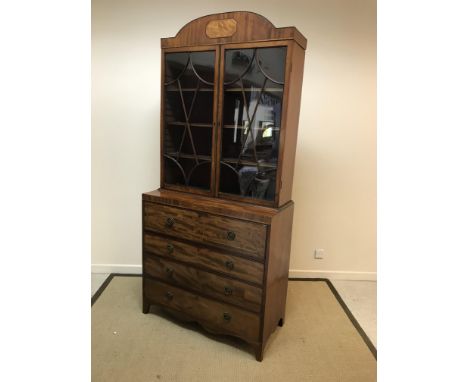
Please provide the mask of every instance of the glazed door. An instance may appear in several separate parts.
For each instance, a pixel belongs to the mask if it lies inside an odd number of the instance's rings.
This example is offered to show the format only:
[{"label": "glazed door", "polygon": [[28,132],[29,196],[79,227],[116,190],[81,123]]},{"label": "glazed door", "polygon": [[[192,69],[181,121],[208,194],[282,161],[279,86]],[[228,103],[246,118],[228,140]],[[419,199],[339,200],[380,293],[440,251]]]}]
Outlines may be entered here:
[{"label": "glazed door", "polygon": [[287,46],[272,46],[268,47],[251,44],[248,48],[224,47],[220,53],[223,57],[221,71],[220,99],[221,119],[218,172],[219,176],[218,192],[220,196],[235,199],[248,200],[270,204],[275,201],[277,186],[277,172],[280,140]]},{"label": "glazed door", "polygon": [[161,149],[163,158],[161,171],[164,187],[199,193],[213,193],[215,181],[213,158],[215,152],[214,135],[216,119],[218,60],[217,48],[207,48],[199,47],[193,50],[183,49],[164,50],[162,59],[163,71],[163,93],[161,112],[162,116],[161,143]]}]

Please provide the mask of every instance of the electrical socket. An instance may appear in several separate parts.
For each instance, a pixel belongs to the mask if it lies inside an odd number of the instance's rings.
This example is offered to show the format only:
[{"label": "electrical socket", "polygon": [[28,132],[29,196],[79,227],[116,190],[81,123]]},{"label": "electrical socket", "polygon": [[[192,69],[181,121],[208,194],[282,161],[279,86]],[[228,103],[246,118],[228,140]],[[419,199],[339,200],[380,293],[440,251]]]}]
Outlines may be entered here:
[{"label": "electrical socket", "polygon": [[314,258],[317,259],[323,259],[325,255],[325,253],[324,249],[315,249],[314,254]]}]

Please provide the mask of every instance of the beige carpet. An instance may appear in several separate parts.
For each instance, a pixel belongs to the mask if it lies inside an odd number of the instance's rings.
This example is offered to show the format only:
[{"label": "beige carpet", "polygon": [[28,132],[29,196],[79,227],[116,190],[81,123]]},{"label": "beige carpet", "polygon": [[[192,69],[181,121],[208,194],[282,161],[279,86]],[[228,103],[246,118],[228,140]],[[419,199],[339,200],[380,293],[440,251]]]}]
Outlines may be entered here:
[{"label": "beige carpet", "polygon": [[227,337],[218,337],[207,334],[195,324],[180,324],[153,306],[149,314],[145,315],[141,312],[141,277],[115,277],[92,307],[92,382],[207,381],[274,381],[361,382],[376,381],[376,361],[371,352],[324,281],[290,281],[289,285],[285,325],[271,336],[265,351],[263,363],[257,362],[250,347],[241,341]]}]

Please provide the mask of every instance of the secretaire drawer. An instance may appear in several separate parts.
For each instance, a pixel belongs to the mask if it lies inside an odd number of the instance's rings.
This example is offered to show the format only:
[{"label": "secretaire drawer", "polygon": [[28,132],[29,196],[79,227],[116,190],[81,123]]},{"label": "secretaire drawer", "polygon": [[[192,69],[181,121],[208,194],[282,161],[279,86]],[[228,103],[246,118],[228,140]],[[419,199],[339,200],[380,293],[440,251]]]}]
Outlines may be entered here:
[{"label": "secretaire drawer", "polygon": [[145,256],[144,261],[144,266],[145,274],[150,276],[155,277],[180,286],[206,295],[253,311],[258,313],[260,311],[262,296],[262,289],[245,283],[216,275],[212,273],[178,263],[154,256]]},{"label": "secretaire drawer", "polygon": [[264,258],[266,234],[266,226],[262,224],[246,221],[200,212],[148,202],[145,202],[143,214],[144,218],[144,228],[149,228],[167,234],[198,242],[207,243],[225,247],[232,248],[259,258]]},{"label": "secretaire drawer", "polygon": [[144,250],[170,259],[172,258],[193,265],[201,267],[218,272],[247,281],[262,285],[263,281],[263,273],[264,265],[258,262],[249,260],[217,250],[199,245],[188,244],[177,240],[161,236],[151,233],[144,233]]},{"label": "secretaire drawer", "polygon": [[223,333],[235,335],[246,340],[254,342],[259,340],[259,333],[260,321],[258,315],[233,306],[202,297],[193,293],[189,292],[168,284],[147,278],[144,278],[144,293],[146,298],[153,302],[173,309],[188,315],[197,320],[210,326],[211,328]]}]

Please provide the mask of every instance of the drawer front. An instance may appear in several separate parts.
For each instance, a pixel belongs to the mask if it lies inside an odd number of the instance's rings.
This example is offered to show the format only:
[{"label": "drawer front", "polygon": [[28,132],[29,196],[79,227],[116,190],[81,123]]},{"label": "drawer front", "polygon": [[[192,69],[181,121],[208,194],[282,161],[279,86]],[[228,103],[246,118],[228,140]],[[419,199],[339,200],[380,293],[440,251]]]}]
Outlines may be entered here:
[{"label": "drawer front", "polygon": [[235,307],[208,299],[161,282],[145,278],[144,281],[144,289],[145,297],[151,302],[163,305],[190,316],[198,321],[203,325],[205,323],[219,332],[234,335],[251,342],[255,342],[259,340],[259,336],[260,320],[258,315]]},{"label": "drawer front", "polygon": [[266,232],[266,226],[262,224],[235,219],[199,212],[149,202],[145,202],[144,207],[144,227],[152,229],[167,234],[198,242],[211,244],[234,249],[242,252],[246,252],[253,256],[264,259]]},{"label": "drawer front", "polygon": [[203,293],[209,296],[256,312],[260,312],[262,293],[262,289],[237,281],[217,276],[211,273],[153,256],[145,256],[144,262],[145,272],[148,275],[159,278],[194,291]]},{"label": "drawer front", "polygon": [[155,234],[145,233],[144,235],[145,251],[169,258],[173,258],[193,265],[198,266],[214,271],[220,272],[224,274],[261,285],[263,282],[263,264],[255,261],[248,260],[235,256],[230,255],[223,252],[200,246],[188,244],[175,240],[159,236]]}]

